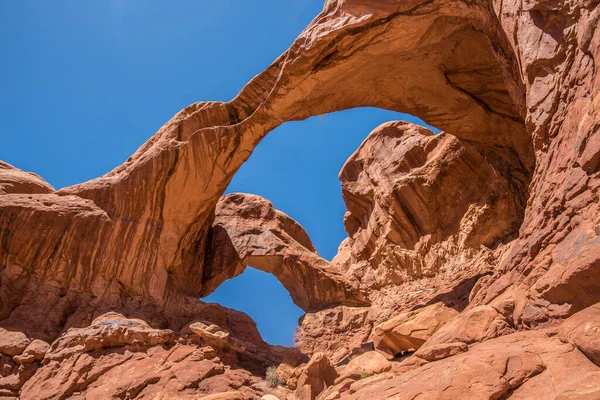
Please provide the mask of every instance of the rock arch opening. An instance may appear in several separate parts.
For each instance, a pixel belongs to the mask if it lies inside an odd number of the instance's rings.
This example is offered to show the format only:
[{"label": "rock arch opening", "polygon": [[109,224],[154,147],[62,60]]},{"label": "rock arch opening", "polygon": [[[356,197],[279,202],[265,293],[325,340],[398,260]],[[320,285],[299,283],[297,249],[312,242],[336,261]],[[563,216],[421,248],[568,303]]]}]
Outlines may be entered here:
[{"label": "rock arch opening", "polygon": [[[343,262],[333,269],[319,260],[300,277],[291,260],[303,263],[306,252],[281,258],[278,251],[258,255],[235,245],[240,261],[217,267],[227,253],[217,254],[209,245],[220,238],[212,223],[219,200],[234,175],[264,136],[283,123],[344,109],[367,106],[410,113],[449,133],[473,150],[478,161],[466,164],[465,171],[479,168],[479,160],[510,188],[511,201],[524,207],[534,163],[533,142],[525,127],[524,86],[514,49],[487,2],[464,3],[443,1],[389,2],[370,4],[367,16],[360,1],[328,1],[324,9],[284,54],[254,79],[231,102],[198,102],[183,109],[122,165],[98,179],[37,196],[35,207],[18,196],[5,196],[2,218],[2,264],[12,267],[5,280],[10,289],[2,292],[0,316],[18,324],[20,312],[44,313],[35,299],[22,293],[37,293],[44,284],[52,287],[53,304],[60,304],[47,328],[49,337],[58,333],[80,304],[61,302],[61,294],[72,289],[92,296],[99,303],[104,298],[142,299],[175,314],[188,297],[197,298],[237,273],[239,264],[274,270],[295,300],[304,310],[317,310],[338,304],[357,305],[368,303],[362,289],[380,285],[375,275],[370,278],[364,262],[350,272],[359,282],[343,278]],[[350,211],[361,223],[350,222],[351,229],[367,247],[370,255],[376,249],[367,238],[375,236],[360,206]],[[416,235],[398,239],[416,250],[429,248],[431,241],[418,246],[417,235],[425,238],[434,234],[429,221],[417,221]],[[420,195],[425,187],[416,176],[411,190]],[[398,211],[410,219],[415,213],[407,207]],[[294,249],[303,247],[288,231]],[[388,256],[402,259],[407,254],[394,252]],[[293,291],[301,285],[314,291]],[[166,316],[170,324],[176,317]]]},{"label": "rock arch opening", "polygon": [[289,293],[277,279],[274,275],[248,266],[243,273],[222,283],[215,291],[208,296],[201,299],[203,302],[220,304],[222,306],[244,312],[249,315],[256,324],[258,330],[265,341],[270,344],[294,347],[294,336],[298,323],[298,319],[305,313],[299,307],[294,304]]}]

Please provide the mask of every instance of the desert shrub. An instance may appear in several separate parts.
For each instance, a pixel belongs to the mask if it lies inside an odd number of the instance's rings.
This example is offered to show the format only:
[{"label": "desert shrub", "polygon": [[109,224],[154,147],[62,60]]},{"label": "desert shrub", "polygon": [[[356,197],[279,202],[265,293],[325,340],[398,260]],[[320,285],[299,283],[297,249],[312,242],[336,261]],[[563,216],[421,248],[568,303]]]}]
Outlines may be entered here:
[{"label": "desert shrub", "polygon": [[269,387],[275,387],[281,384],[282,383],[277,373],[277,368],[274,366],[269,366],[266,371],[266,382],[268,383]]},{"label": "desert shrub", "polygon": [[360,379],[364,379],[370,377],[371,375],[367,372],[363,372],[362,374],[361,372]]}]

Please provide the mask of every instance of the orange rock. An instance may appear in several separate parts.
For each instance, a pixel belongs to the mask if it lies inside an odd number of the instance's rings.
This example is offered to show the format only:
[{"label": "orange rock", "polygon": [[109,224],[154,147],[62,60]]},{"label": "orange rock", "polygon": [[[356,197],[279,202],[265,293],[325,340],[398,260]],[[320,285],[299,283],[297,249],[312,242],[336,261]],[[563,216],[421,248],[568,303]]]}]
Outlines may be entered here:
[{"label": "orange rock", "polygon": [[246,397],[242,394],[236,391],[231,391],[233,392],[229,392],[216,394],[200,397],[201,400],[246,400]]},{"label": "orange rock", "polygon": [[345,368],[344,367],[343,375],[347,375],[358,374],[359,376],[363,374],[370,375],[378,374],[391,370],[391,364],[381,353],[374,351],[370,352],[367,352],[351,360]]},{"label": "orange rock", "polygon": [[[382,398],[596,398],[600,392],[594,329],[581,322],[584,315],[596,319],[594,305],[600,301],[599,177],[600,66],[600,9],[596,1],[479,1],[421,0],[401,1],[327,0],[323,10],[283,55],[250,82],[231,103],[205,102],[188,106],[167,123],[125,163],[98,179],[56,191],[39,177],[0,163],[0,297],[1,395],[24,399],[65,398],[193,398],[220,393],[255,398],[267,393],[259,370],[283,358],[283,350],[264,344],[249,317],[196,300],[249,264],[276,274],[304,309],[316,312],[303,317],[297,345],[314,359],[300,371],[296,396],[371,399]],[[247,209],[235,195],[218,203],[232,177],[263,137],[283,122],[361,106],[370,106],[410,113],[445,131],[440,136],[404,122],[388,123],[377,129],[346,164],[340,176],[348,212],[345,224],[349,234],[333,264],[318,258],[301,228],[263,201],[250,201]],[[371,327],[418,306],[441,302],[461,313],[435,331],[418,352],[433,361],[402,364],[378,375],[331,386],[337,373],[321,350],[340,358],[365,341]],[[177,336],[177,330],[198,319],[223,327],[247,347],[242,356],[197,346],[198,337]],[[32,337],[53,342],[40,364],[39,353],[23,354]],[[542,330],[571,316],[554,338]],[[94,319],[112,309],[135,318]]]},{"label": "orange rock", "polygon": [[593,362],[600,366],[600,302],[575,314],[567,319],[560,327],[558,333],[559,337],[563,340],[573,344]]},{"label": "orange rock", "polygon": [[376,349],[384,352],[393,357],[400,353],[417,350],[435,331],[460,313],[456,310],[448,307],[441,303],[436,303],[420,309],[401,314],[377,326],[373,329],[372,338]]},{"label": "orange rock", "polygon": [[31,341],[26,335],[21,332],[10,331],[0,328],[0,354],[4,354],[10,356],[14,356],[22,354],[25,349],[30,345]]},{"label": "orange rock", "polygon": [[291,297],[298,306],[307,311],[322,308],[334,304],[366,304],[366,299],[357,289],[347,282],[343,273],[332,264],[318,256],[310,239],[302,227],[295,221],[283,213],[275,209],[270,202],[258,196],[238,193],[224,196],[217,205],[214,222],[210,232],[210,239],[205,265],[203,289],[203,296],[207,295],[224,281],[240,274],[249,266],[271,273],[277,277],[290,293]]},{"label": "orange rock", "polygon": [[[362,289],[372,291],[385,286],[402,284],[407,281],[434,276],[441,272],[458,268],[457,260],[463,265],[496,247],[515,234],[523,212],[523,190],[507,179],[487,157],[486,151],[448,134],[435,135],[428,129],[404,122],[391,122],[382,125],[373,131],[354,154],[347,160],[340,173],[342,192],[347,209],[344,221],[348,234],[351,256],[348,262],[349,272],[359,280]],[[526,183],[526,171],[515,171],[522,183]]]},{"label": "orange rock", "polygon": [[326,388],[333,385],[338,375],[337,371],[330,363],[327,357],[322,353],[316,353],[311,358],[307,365],[303,367],[300,373],[295,391],[296,398],[302,400],[313,400]]},{"label": "orange rock", "polygon": [[241,343],[230,337],[230,333],[213,324],[208,325],[200,322],[196,322],[189,326],[190,330],[205,340],[207,344],[221,348],[226,348],[241,353],[245,352],[245,348]]},{"label": "orange rock", "polygon": [[439,329],[422,345],[422,349],[428,348],[442,344],[455,342],[469,344],[488,340],[505,334],[512,333],[512,329],[503,316],[490,306],[478,306],[471,309],[468,309],[455,318],[446,323]]},{"label": "orange rock", "polygon": [[[474,345],[468,352],[424,365],[404,373],[395,373],[391,372],[360,380],[350,385],[349,389],[341,394],[340,399],[389,398],[410,399],[419,397],[441,399],[474,398],[499,398],[509,392],[518,399],[539,398],[565,398],[577,392],[581,394],[600,390],[600,370],[571,345],[562,343],[556,338],[548,338],[545,333],[532,331],[512,334]],[[556,385],[549,384],[556,378]]]},{"label": "orange rock", "polygon": [[20,170],[5,162],[0,161],[0,195],[14,193],[24,193],[41,194],[54,192],[53,188],[39,176],[33,173]]},{"label": "orange rock", "polygon": [[83,328],[71,328],[55,341],[46,353],[44,358],[45,362],[54,361],[61,361],[67,358],[105,348],[129,346],[138,346],[142,347],[173,343],[175,339],[174,333],[169,330],[160,330],[151,328],[145,321],[134,319],[129,319],[117,313],[107,313],[95,319],[90,326]]},{"label": "orange rock", "polygon": [[414,355],[427,361],[435,361],[468,351],[468,347],[465,343],[459,342],[452,342],[448,343],[442,343],[442,344],[430,346],[417,350]]}]

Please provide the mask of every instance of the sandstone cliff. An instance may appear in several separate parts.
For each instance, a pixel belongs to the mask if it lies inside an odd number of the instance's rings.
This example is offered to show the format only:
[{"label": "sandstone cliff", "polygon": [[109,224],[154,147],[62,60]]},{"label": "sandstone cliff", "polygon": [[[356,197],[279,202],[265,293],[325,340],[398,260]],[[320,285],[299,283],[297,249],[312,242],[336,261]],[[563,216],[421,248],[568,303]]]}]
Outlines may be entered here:
[{"label": "sandstone cliff", "polygon": [[[269,391],[262,377],[267,364],[286,364],[288,388],[274,390],[279,397],[328,398],[600,398],[598,304],[600,300],[600,216],[599,204],[600,138],[598,1],[428,0],[395,1],[327,0],[323,9],[286,52],[228,103],[200,102],[183,109],[124,163],[103,177],[56,191],[39,177],[0,163],[0,327],[0,395],[28,398],[193,398],[222,392],[230,399],[261,396]],[[265,135],[283,122],[359,106],[371,106],[411,113],[446,132],[438,135],[405,123],[390,123],[375,130],[345,165],[340,175],[348,212],[344,223],[349,235],[331,264],[318,256],[303,229],[264,200],[239,194],[219,200],[235,172]],[[195,300],[242,271],[246,264],[274,273],[307,312],[299,326],[298,347],[304,354],[265,345],[248,316]],[[365,345],[371,342],[387,355],[382,359]]]}]

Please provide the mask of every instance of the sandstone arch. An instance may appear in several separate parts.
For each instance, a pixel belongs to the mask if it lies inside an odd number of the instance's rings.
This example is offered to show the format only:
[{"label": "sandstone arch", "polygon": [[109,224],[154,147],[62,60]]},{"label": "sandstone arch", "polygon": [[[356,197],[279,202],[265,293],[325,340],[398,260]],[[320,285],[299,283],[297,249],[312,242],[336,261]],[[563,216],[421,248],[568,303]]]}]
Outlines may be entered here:
[{"label": "sandstone arch", "polygon": [[[121,167],[98,179],[56,192],[43,181],[6,165],[0,165],[0,325],[21,328],[30,337],[54,338],[69,326],[88,326],[96,313],[119,309],[146,318],[152,326],[175,327],[179,341],[192,353],[199,349],[193,341],[186,343],[185,325],[199,316],[231,330],[231,335],[249,344],[244,355],[256,364],[283,360],[285,351],[264,345],[248,317],[216,309],[193,298],[223,279],[211,257],[214,211],[229,180],[262,137],[285,120],[366,105],[409,112],[445,130],[468,148],[467,158],[480,160],[473,163],[475,177],[484,169],[496,176],[485,183],[491,194],[499,186],[502,193],[526,199],[517,238],[493,254],[492,274],[468,279],[467,290],[453,280],[437,295],[409,287],[392,287],[403,298],[359,308],[346,305],[306,314],[300,328],[313,341],[303,347],[312,353],[322,350],[333,359],[349,349],[331,347],[327,341],[344,345],[368,337],[372,322],[382,315],[369,315],[442,302],[462,312],[422,344],[418,363],[357,384],[347,376],[321,396],[337,395],[344,390],[346,398],[445,395],[447,398],[512,396],[521,398],[571,396],[582,391],[592,396],[598,393],[597,344],[581,323],[599,314],[592,305],[600,300],[600,59],[599,0],[328,0],[324,9],[288,50],[229,103],[199,103],[183,109]],[[110,360],[127,364],[96,368],[95,358],[74,356],[69,363],[40,365],[43,345],[29,353],[29,339],[17,332],[3,349],[4,374],[11,385],[7,395],[38,399],[41,396],[65,396],[76,390],[112,389],[117,398],[127,391],[115,391],[114,381],[125,377],[124,387],[137,391],[149,382],[148,376],[136,377],[123,371],[153,371],[160,391],[178,371],[164,372],[166,354],[130,348],[137,354],[132,359],[122,346],[107,353]],[[121,332],[142,333],[141,341],[164,336],[173,341],[172,332],[159,332],[129,318],[100,318],[74,336],[107,346],[96,327],[109,324],[119,340]],[[434,235],[431,213],[406,225],[406,212],[392,208],[388,219],[399,221],[407,231],[391,239],[402,251],[419,243],[422,233]],[[353,203],[347,225],[368,256],[378,247],[378,237],[361,242],[361,231],[384,227],[362,219],[367,214]],[[273,261],[272,248],[233,245],[234,255],[248,262]],[[307,308],[329,306],[333,299],[318,291],[295,294]],[[352,291],[358,284],[350,279],[334,292],[342,295],[336,301],[353,304],[361,295]],[[190,378],[188,364],[179,364],[183,382],[174,382],[173,397],[199,382]],[[307,272],[308,276],[334,277],[338,263],[344,263],[344,247],[333,264]],[[505,229],[485,231],[466,246],[494,243]],[[293,229],[285,229],[287,244],[311,250],[304,238]],[[35,369],[24,369],[12,361],[34,358],[40,368],[20,393],[17,392]],[[295,373],[301,392],[307,376],[323,384],[313,368]],[[353,161],[364,161],[364,166],[349,166],[348,179],[373,167],[360,154]],[[442,231],[438,239],[452,236],[453,218],[440,218]],[[261,264],[285,277],[286,262]],[[543,330],[579,310],[558,332]],[[368,207],[384,208],[384,200],[366,197]],[[236,388],[260,383],[246,375]],[[444,139],[418,139],[429,149]],[[90,371],[102,370],[100,381],[89,387],[90,380],[99,377]],[[330,367],[323,352],[313,358]],[[243,241],[242,235],[227,235],[227,240]],[[213,371],[226,369],[221,363],[211,363]],[[362,195],[348,185],[346,195]],[[540,328],[528,332],[511,333],[518,329]],[[49,382],[53,392],[37,382]]]},{"label": "sandstone arch", "polygon": [[[546,2],[533,1],[521,6],[509,2],[429,0],[369,2],[331,0],[285,53],[247,85],[233,101],[227,103],[205,102],[188,106],[167,123],[123,165],[95,180],[47,194],[13,193],[2,196],[0,261],[3,283],[1,319],[8,317],[28,294],[48,284],[59,300],[63,291],[76,290],[110,298],[124,293],[161,302],[175,301],[178,295],[196,296],[202,291],[206,245],[214,208],[232,176],[264,136],[281,123],[331,111],[362,106],[372,106],[410,113],[468,142],[481,153],[492,158],[510,179],[514,172],[531,178],[534,166],[534,141],[539,168],[532,187],[540,196],[531,198],[520,243],[505,264],[507,269],[526,263],[553,242],[555,217],[543,217],[544,204],[553,203],[561,216],[577,214],[596,199],[589,191],[586,201],[574,200],[581,191],[572,188],[587,184],[588,176],[597,170],[596,105],[593,56],[597,51],[596,33],[589,28],[597,20],[594,2],[570,2],[561,18],[552,18],[556,11]],[[561,85],[573,88],[560,95],[583,99],[557,112]],[[528,182],[511,178],[515,191],[527,198]],[[511,282],[481,294],[482,301],[490,301]],[[565,188],[556,192],[546,177],[550,169]],[[548,34],[543,23],[568,33],[559,38]],[[562,154],[561,145],[576,149],[575,155],[555,158],[554,153]],[[545,269],[557,257],[548,252],[543,254]],[[589,229],[593,208],[582,213]],[[545,234],[533,235],[541,219]],[[564,134],[567,142],[549,140]],[[541,43],[547,45],[539,52],[532,51]],[[579,124],[581,134],[571,134]]]},{"label": "sandstone arch", "polygon": [[294,302],[305,311],[312,311],[340,304],[368,305],[366,298],[345,280],[344,271],[318,255],[309,237],[301,226],[291,218],[275,208],[269,201],[255,195],[234,193],[220,199],[215,212],[216,216],[209,235],[209,242],[203,277],[202,297],[211,293],[225,280],[239,275],[249,266],[273,274],[289,292]]}]

